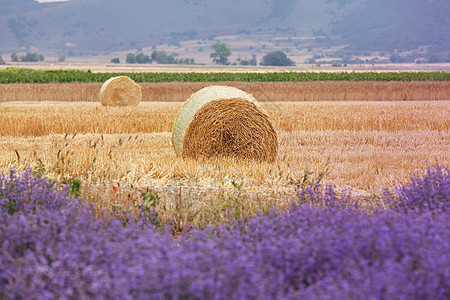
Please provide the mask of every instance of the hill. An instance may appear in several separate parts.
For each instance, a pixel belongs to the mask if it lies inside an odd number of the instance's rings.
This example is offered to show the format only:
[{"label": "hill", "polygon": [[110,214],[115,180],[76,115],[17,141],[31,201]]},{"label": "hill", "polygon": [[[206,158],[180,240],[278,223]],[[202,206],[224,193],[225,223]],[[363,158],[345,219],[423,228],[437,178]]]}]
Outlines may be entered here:
[{"label": "hill", "polygon": [[430,46],[432,51],[442,52],[440,51],[448,52],[450,48],[450,20],[448,17],[450,14],[450,6],[446,0],[379,0],[375,1],[368,1],[356,9],[345,18],[331,25],[331,33],[340,37],[337,41],[341,41],[349,45],[349,48],[367,50],[393,50],[395,49],[406,50],[414,49],[420,46]]},{"label": "hill", "polygon": [[23,47],[27,49],[34,47],[45,50],[70,51],[72,55],[94,54],[107,51],[122,51],[165,44],[174,45],[187,40],[207,40],[222,35],[248,35],[254,38],[260,36],[284,37],[289,38],[313,37],[315,43],[306,45],[299,43],[287,45],[289,47],[337,47],[343,51],[353,52],[394,51],[405,51],[423,48],[447,58],[450,52],[450,21],[448,17],[450,10],[447,0],[371,0],[267,0],[263,1],[251,0],[231,0],[227,1],[211,0],[136,0],[132,1],[112,0],[73,0],[66,2],[40,4],[32,0],[0,0],[0,32],[2,39],[0,46],[0,53],[7,53]]}]

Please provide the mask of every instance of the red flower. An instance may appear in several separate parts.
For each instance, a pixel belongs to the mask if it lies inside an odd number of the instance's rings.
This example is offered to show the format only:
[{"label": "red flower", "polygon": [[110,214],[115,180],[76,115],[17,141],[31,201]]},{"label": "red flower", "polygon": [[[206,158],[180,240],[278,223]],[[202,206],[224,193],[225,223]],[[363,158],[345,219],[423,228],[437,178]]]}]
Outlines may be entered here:
[{"label": "red flower", "polygon": [[114,186],[113,185],[113,190],[116,191],[118,190],[118,187]]},{"label": "red flower", "polygon": [[78,177],[78,173],[75,173],[74,176],[74,178]]}]

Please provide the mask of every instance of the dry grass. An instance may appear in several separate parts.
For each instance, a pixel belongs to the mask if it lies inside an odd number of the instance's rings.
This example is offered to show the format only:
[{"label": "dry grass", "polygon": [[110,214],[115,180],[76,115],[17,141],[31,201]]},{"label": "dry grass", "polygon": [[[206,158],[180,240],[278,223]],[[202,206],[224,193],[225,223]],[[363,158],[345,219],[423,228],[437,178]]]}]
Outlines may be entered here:
[{"label": "dry grass", "polygon": [[[363,100],[374,101],[411,101],[434,100],[450,100],[450,82],[352,82],[340,81],[338,82],[222,82],[213,84],[233,86],[253,94],[257,100],[263,102],[286,101],[359,101]],[[56,84],[0,84],[0,102],[19,101],[60,101],[83,102],[98,102],[98,94],[102,85],[101,83],[60,83]],[[183,102],[195,92],[213,83],[201,82],[169,82],[167,83],[140,83],[142,90],[142,101],[177,102]]]},{"label": "dry grass", "polygon": [[2,154],[0,158],[0,166],[2,170],[14,167],[21,169],[28,165],[37,166],[37,162],[41,162],[52,177],[60,178],[69,177],[77,173],[91,182],[146,185],[165,185],[176,177],[184,181],[189,185],[216,186],[232,178],[237,179],[247,178],[252,185],[259,186],[272,185],[275,181],[279,186],[287,187],[301,177],[302,172],[308,170],[318,173],[324,170],[326,164],[331,171],[326,178],[340,186],[351,186],[356,188],[374,192],[383,187],[391,186],[398,180],[406,180],[412,171],[419,169],[423,166],[426,160],[432,161],[436,160],[445,165],[449,163],[450,133],[446,131],[435,131],[427,130],[390,132],[374,131],[366,131],[354,132],[346,131],[297,131],[292,133],[280,132],[280,150],[279,157],[274,164],[249,161],[236,163],[233,159],[192,160],[179,158],[175,155],[170,140],[170,133],[139,134],[125,135],[120,134],[108,135],[91,134],[70,136],[56,135],[40,137],[25,137],[19,138],[5,137],[1,139]]},{"label": "dry grass", "polygon": [[32,102],[11,102],[0,104],[0,136],[40,136],[53,134],[96,133],[110,134],[117,133],[146,132],[170,132],[177,113],[181,105],[180,103],[142,103],[137,107],[105,107],[97,103]]},{"label": "dry grass", "polygon": [[[141,103],[139,107],[116,108],[112,107],[103,107],[98,103],[74,103],[70,104],[58,102],[53,103],[23,102],[0,103],[0,136],[42,136],[52,134],[71,134],[78,133],[83,134],[94,133],[103,134],[171,132],[175,120],[182,103],[158,103],[151,102]],[[277,132],[340,130],[359,131],[364,130],[368,131],[429,130],[445,131],[450,128],[450,101],[378,102],[361,102],[300,102],[296,103],[288,102],[262,103],[262,107],[268,113]]]},{"label": "dry grass", "polygon": [[273,121],[276,130],[286,131],[290,132],[300,130],[313,131],[332,130],[367,131],[430,130],[444,131],[450,129],[450,101],[430,102],[423,101],[419,102],[391,102],[315,102],[289,103],[264,103],[265,110],[269,112]]},{"label": "dry grass", "polygon": [[[291,199],[296,185],[311,171],[314,178],[326,172],[325,180],[340,187],[353,188],[355,195],[361,196],[369,203],[376,200],[370,195],[401,182],[406,182],[411,173],[425,166],[426,162],[450,165],[450,101],[426,102],[288,102],[262,103],[273,120],[279,139],[279,154],[275,163],[259,163],[251,161],[236,161],[224,158],[198,161],[176,157],[171,141],[171,128],[181,103],[143,103],[137,108],[106,108],[97,103],[0,103],[0,170],[30,166],[53,178],[69,183],[77,172],[83,181],[82,196],[99,208],[138,206],[142,192],[152,188],[162,197],[158,210],[163,221],[172,218],[177,229],[181,230],[190,223],[199,224],[206,220],[226,221],[230,219],[230,210],[238,214],[253,212],[257,209],[266,209],[272,205],[285,206]],[[112,186],[120,187],[116,192]]]},{"label": "dry grass", "polygon": [[[84,185],[83,197],[101,208],[109,208],[113,205],[123,207],[139,204],[140,194],[148,188],[158,192],[163,200],[159,211],[166,221],[174,215],[173,205],[181,206],[176,212],[184,214],[196,224],[200,224],[205,216],[217,220],[226,219],[225,214],[230,205],[238,205],[237,209],[247,212],[254,212],[253,208],[264,209],[275,203],[280,206],[287,206],[296,186],[309,171],[315,177],[327,170],[325,180],[343,188],[352,188],[357,196],[363,196],[367,201],[371,201],[370,195],[400,182],[405,182],[413,171],[424,168],[426,160],[448,165],[450,161],[450,135],[448,131],[433,131],[429,130],[388,132],[378,131],[308,131],[284,132],[280,134],[280,156],[275,163],[256,163],[252,161],[235,161],[231,159],[220,159],[201,161],[182,159],[176,156],[170,142],[170,133],[101,135],[93,134],[71,136],[55,135],[39,137],[2,137],[1,142],[2,154],[0,158],[0,168],[4,170],[13,167],[21,169],[29,165],[53,178],[68,182],[78,173]],[[232,181],[244,183],[242,193],[233,186]],[[235,200],[238,193],[242,203],[237,204],[230,201]],[[119,191],[114,191],[113,186],[119,187]]]}]

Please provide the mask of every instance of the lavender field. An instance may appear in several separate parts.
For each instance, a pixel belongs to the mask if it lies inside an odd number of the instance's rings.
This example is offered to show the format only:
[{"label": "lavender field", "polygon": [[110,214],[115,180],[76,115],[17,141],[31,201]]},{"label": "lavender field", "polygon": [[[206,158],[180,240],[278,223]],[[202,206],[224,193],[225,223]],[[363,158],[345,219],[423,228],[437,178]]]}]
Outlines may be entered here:
[{"label": "lavender field", "polygon": [[301,185],[293,197],[290,209],[280,211],[274,208],[251,218],[242,218],[233,225],[221,225],[187,229],[180,235],[174,236],[169,224],[161,224],[153,207],[142,206],[140,216],[131,215],[119,218],[107,213],[98,219],[84,200],[74,198],[69,186],[62,187],[30,170],[19,174],[13,170],[0,176],[0,299],[296,299],[450,299],[450,176],[448,167],[434,165],[412,177],[409,185],[397,187],[396,191],[385,191],[383,198],[384,207],[364,212],[347,192],[338,190],[330,185],[322,186],[319,181]]}]

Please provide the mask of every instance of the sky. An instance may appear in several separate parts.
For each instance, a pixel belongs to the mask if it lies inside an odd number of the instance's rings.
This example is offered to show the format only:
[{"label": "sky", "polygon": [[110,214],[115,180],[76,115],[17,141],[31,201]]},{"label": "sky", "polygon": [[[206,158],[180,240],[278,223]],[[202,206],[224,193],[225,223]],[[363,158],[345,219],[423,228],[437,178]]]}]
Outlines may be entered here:
[{"label": "sky", "polygon": [[41,3],[52,2],[56,2],[71,1],[69,0],[36,0],[36,1]]}]

